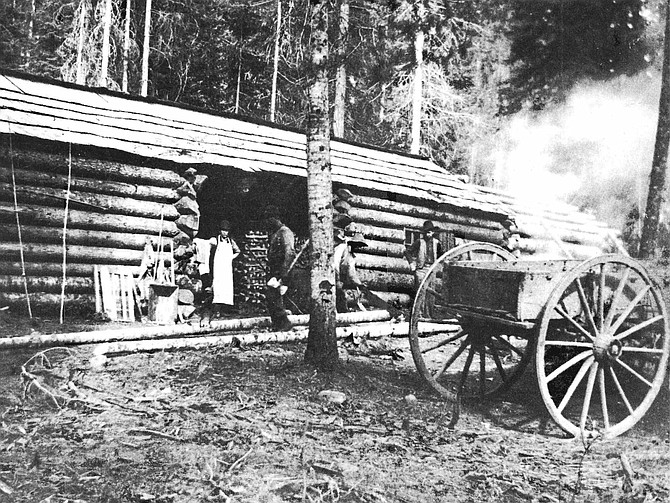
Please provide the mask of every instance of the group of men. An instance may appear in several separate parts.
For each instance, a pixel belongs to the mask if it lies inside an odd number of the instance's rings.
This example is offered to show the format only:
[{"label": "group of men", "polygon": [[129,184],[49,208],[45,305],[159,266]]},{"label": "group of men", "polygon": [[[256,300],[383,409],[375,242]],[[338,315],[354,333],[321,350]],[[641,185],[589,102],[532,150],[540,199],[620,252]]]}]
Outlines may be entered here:
[{"label": "group of men", "polygon": [[[273,330],[288,331],[292,327],[284,301],[286,292],[292,284],[294,268],[301,252],[296,253],[294,233],[279,218],[271,217],[266,220],[269,239],[267,258],[267,287],[265,292],[267,309],[272,321]],[[351,220],[336,218],[334,222],[334,250],[332,263],[335,274],[337,312],[363,309],[363,298],[371,306],[384,308],[389,307],[383,300],[371,293],[362,280],[356,268],[356,252],[369,245],[360,232],[348,238],[346,230]],[[207,251],[196,258],[200,263],[203,286],[212,292],[212,313],[215,317],[222,311],[229,311],[233,305],[233,273],[232,262],[240,253],[239,247],[229,235],[230,223],[223,219],[219,226],[219,235],[204,242],[197,249]],[[431,221],[425,221],[422,228],[421,237],[406,248],[405,257],[414,276],[414,293],[418,290],[430,267],[444,252],[445,244],[436,236],[441,230]],[[506,221],[503,227],[503,240],[506,248],[517,248],[514,237],[518,232],[513,221]],[[456,243],[446,243],[448,249]]]}]

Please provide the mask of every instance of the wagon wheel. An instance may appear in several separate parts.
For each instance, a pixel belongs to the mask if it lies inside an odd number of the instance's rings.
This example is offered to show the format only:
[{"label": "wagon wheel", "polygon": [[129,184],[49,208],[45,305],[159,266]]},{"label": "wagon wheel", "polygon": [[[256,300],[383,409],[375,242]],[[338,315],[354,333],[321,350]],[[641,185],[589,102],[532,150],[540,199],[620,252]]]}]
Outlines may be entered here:
[{"label": "wagon wheel", "polygon": [[[454,315],[442,304],[442,279],[445,268],[450,263],[462,260],[491,261],[506,261],[515,260],[515,256],[503,248],[487,243],[468,243],[452,249],[439,258],[428,271],[417,292],[410,319],[409,342],[416,367],[428,384],[442,396],[449,396],[454,389],[462,396],[475,395],[487,398],[504,391],[516,381],[529,361],[532,352],[527,350],[528,340],[501,334],[498,326],[494,331],[483,325],[468,324],[462,319],[459,331],[448,333],[434,333],[445,320],[454,320]],[[475,379],[468,379],[471,373]]]},{"label": "wagon wheel", "polygon": [[538,382],[543,400],[550,414],[560,427],[573,435],[614,437],[630,429],[647,411],[658,393],[663,381],[670,349],[667,314],[660,290],[640,264],[625,256],[607,255],[587,260],[565,274],[549,296],[538,325],[536,364]]}]

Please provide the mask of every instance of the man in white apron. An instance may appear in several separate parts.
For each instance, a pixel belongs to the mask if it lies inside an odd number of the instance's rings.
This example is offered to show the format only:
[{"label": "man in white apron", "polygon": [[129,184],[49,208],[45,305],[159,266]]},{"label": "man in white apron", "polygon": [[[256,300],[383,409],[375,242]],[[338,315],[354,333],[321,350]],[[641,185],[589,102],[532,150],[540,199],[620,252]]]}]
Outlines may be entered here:
[{"label": "man in white apron", "polygon": [[241,251],[233,239],[229,237],[230,223],[226,220],[221,220],[219,227],[220,230],[218,235],[210,239],[211,250],[210,255],[210,269],[212,276],[212,291],[213,295],[212,306],[212,313],[215,317],[220,314],[222,308],[229,310],[234,303],[233,273],[232,260],[236,258]]}]

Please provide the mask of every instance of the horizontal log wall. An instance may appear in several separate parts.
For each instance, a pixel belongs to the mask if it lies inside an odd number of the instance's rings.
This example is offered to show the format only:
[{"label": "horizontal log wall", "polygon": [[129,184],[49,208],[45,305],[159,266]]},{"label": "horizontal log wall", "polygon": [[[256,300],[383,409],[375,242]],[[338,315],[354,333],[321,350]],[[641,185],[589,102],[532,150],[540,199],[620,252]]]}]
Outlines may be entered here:
[{"label": "horizontal log wall", "polygon": [[[0,150],[0,306],[10,305],[21,311],[26,305],[23,269],[32,307],[39,313],[51,311],[60,306],[63,270],[63,226],[65,214],[65,201],[69,197],[66,239],[66,310],[92,311],[95,305],[93,278],[93,264],[135,266],[139,270],[145,244],[149,242],[158,249],[159,234],[163,234],[163,247],[167,250],[171,240],[181,234],[176,223],[180,215],[174,204],[180,199],[177,189],[185,182],[180,175],[170,170],[72,155],[71,191],[67,194],[69,155],[59,152],[56,144],[53,151],[43,151],[43,144],[34,151],[30,140],[14,137],[12,152],[8,147],[8,141],[3,141]],[[22,246],[20,242],[14,207],[14,192],[17,197]],[[22,251],[24,263],[20,262]]]}]

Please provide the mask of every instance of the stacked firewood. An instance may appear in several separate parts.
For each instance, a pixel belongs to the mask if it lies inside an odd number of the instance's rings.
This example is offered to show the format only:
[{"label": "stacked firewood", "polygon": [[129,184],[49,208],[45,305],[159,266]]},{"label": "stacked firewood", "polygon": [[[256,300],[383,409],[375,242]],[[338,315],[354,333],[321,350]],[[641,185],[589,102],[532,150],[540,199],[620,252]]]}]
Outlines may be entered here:
[{"label": "stacked firewood", "polygon": [[268,236],[266,232],[249,230],[239,244],[241,251],[240,255],[234,262],[235,291],[235,304],[264,304],[265,298],[266,277],[268,242]]}]

